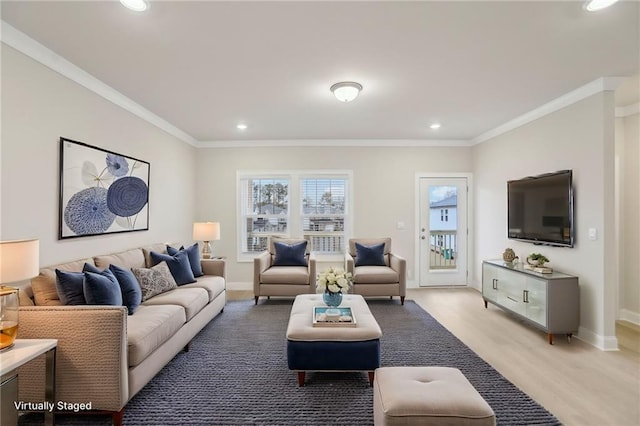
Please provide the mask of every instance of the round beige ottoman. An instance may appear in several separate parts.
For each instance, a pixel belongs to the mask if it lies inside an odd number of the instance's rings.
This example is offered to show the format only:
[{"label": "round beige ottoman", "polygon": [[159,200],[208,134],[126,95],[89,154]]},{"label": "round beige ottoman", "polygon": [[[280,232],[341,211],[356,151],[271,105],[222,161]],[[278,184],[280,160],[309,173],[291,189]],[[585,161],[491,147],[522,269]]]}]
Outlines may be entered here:
[{"label": "round beige ottoman", "polygon": [[374,424],[379,426],[412,425],[495,425],[495,415],[492,409],[458,369],[446,367],[382,367],[375,370],[374,389]]}]

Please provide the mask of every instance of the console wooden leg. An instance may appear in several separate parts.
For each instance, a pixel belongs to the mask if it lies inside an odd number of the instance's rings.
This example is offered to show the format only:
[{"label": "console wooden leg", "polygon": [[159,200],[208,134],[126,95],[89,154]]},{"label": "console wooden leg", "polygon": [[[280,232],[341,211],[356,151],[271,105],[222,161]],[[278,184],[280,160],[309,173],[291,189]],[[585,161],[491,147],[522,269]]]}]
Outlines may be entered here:
[{"label": "console wooden leg", "polygon": [[484,305],[485,306],[483,307],[488,308],[488,303],[486,299],[484,301],[483,299]]},{"label": "console wooden leg", "polygon": [[305,372],[303,371],[297,373],[298,379],[298,383],[299,387],[303,387],[305,382]]},{"label": "console wooden leg", "polygon": [[548,340],[550,345],[553,345],[553,334],[549,333],[548,336]]},{"label": "console wooden leg", "polygon": [[373,384],[375,375],[375,372],[373,371],[369,371],[368,373],[370,385],[372,388]]}]

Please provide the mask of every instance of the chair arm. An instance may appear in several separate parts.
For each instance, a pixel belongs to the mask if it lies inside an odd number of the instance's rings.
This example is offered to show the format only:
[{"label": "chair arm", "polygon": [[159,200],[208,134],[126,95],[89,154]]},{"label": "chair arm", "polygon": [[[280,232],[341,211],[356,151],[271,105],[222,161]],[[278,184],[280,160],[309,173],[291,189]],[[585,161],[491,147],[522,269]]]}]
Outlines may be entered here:
[{"label": "chair arm", "polygon": [[212,275],[219,276],[223,277],[226,282],[226,263],[224,259],[201,259],[201,264],[204,275]]},{"label": "chair arm", "polygon": [[264,251],[254,258],[254,275],[253,279],[254,289],[254,296],[260,296],[260,274],[266,270],[271,266],[271,253],[268,251]]},{"label": "chair arm", "polygon": [[[94,410],[120,411],[128,401],[127,332],[127,311],[126,307],[106,306],[86,306],[39,306],[19,307],[19,338],[53,338],[58,340],[56,352],[56,400],[74,403],[91,403]],[[44,397],[44,357],[39,357],[19,368],[19,398],[25,401],[42,401]]]},{"label": "chair arm", "polygon": [[309,289],[310,294],[316,294],[317,266],[317,259],[316,254],[312,252],[309,255],[308,261],[309,283],[310,288]]},{"label": "chair arm", "polygon": [[345,256],[346,268],[346,272],[351,272],[353,276],[354,272],[355,262],[353,257],[348,253],[346,253]]},{"label": "chair arm", "polygon": [[390,267],[399,274],[399,278],[400,296],[406,296],[406,259],[398,255],[389,252]]}]

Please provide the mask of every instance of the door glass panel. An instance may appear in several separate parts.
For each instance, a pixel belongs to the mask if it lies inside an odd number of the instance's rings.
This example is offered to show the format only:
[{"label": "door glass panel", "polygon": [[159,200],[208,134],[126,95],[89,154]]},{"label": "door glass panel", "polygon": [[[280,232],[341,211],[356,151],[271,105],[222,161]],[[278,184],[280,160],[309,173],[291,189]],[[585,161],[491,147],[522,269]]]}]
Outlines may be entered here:
[{"label": "door glass panel", "polygon": [[458,191],[456,186],[429,185],[429,223],[430,257],[429,261],[430,269],[455,269],[457,256],[456,248],[457,234],[457,213],[458,201],[457,203]]}]

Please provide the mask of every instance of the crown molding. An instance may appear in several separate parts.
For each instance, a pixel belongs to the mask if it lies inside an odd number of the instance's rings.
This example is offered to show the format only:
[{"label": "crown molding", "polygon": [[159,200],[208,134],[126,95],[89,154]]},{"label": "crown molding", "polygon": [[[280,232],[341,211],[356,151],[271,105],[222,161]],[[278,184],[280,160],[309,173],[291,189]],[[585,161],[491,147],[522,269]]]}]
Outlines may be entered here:
[{"label": "crown molding", "polygon": [[201,148],[245,148],[268,147],[468,147],[472,145],[469,140],[420,140],[402,139],[398,140],[392,139],[353,139],[335,140],[329,139],[325,140],[315,139],[293,139],[291,140],[255,140],[233,141],[207,141],[199,142],[197,146]]},{"label": "crown molding", "polygon": [[524,125],[529,123],[549,114],[557,111],[584,99],[598,93],[605,91],[614,91],[627,77],[604,77],[595,80],[581,87],[551,101],[504,124],[486,132],[472,139],[472,145],[481,143]]},{"label": "crown molding", "polygon": [[1,19],[0,41],[9,46],[97,94],[168,133],[182,141],[193,146],[197,146],[197,140],[185,132],[143,107],[124,95],[75,65],[7,23]]},{"label": "crown molding", "polygon": [[616,107],[615,112],[615,116],[618,118],[622,118],[636,114],[640,114],[640,102],[634,104],[628,105],[624,107]]}]

